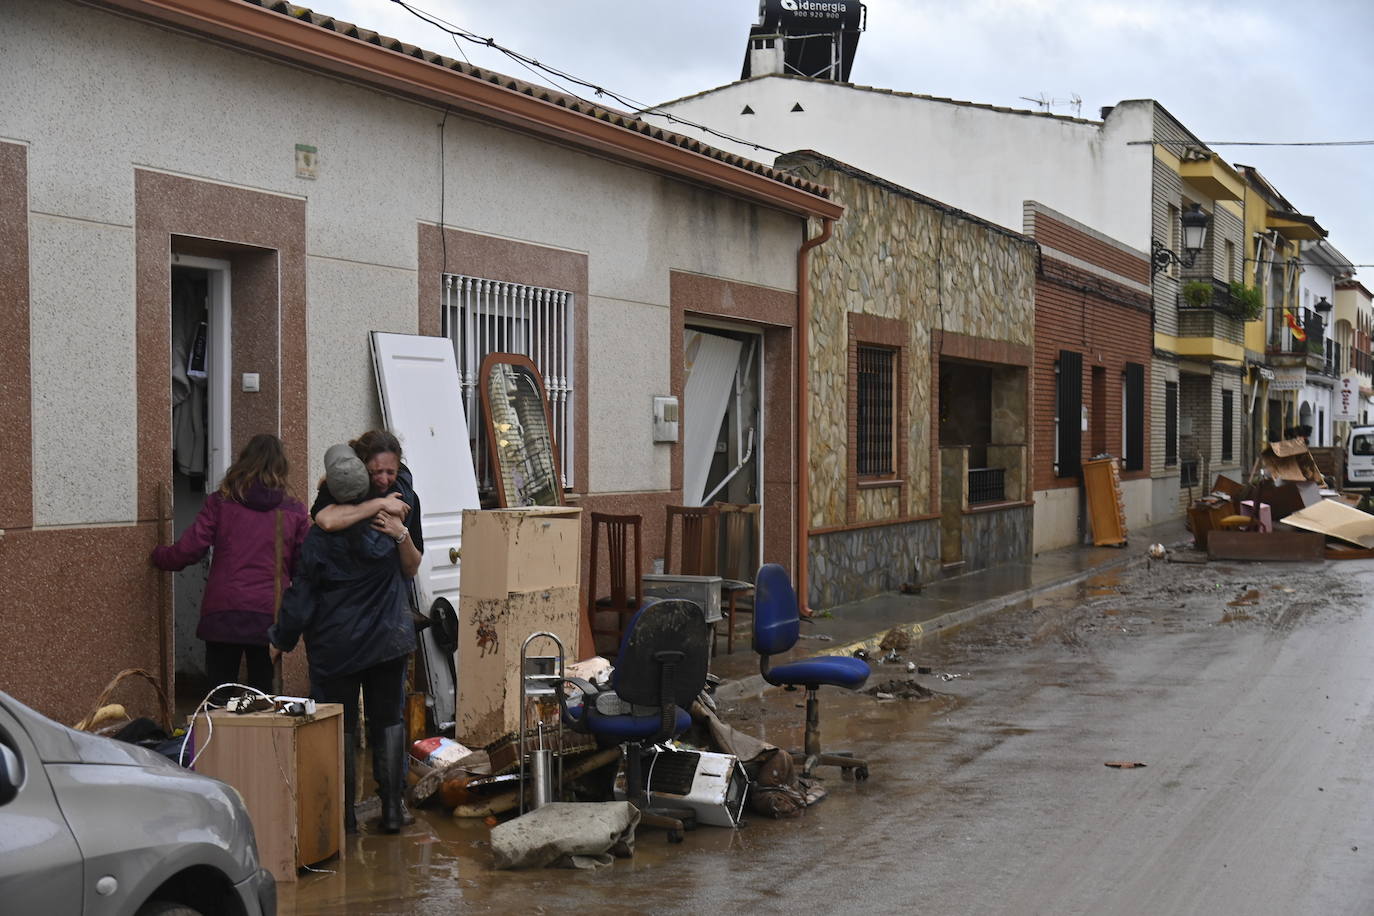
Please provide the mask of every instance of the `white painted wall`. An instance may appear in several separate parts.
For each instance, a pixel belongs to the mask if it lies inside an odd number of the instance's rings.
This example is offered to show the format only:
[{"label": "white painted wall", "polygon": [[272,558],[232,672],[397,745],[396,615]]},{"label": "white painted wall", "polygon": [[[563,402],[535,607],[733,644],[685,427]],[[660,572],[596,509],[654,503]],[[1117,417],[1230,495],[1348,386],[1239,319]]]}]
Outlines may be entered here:
[{"label": "white painted wall", "polygon": [[[1033,526],[1033,552],[1037,554],[1045,551],[1078,545],[1081,488],[1055,488],[1036,491]],[[1135,537],[1134,533],[1155,523],[1152,507],[1152,479],[1147,478],[1121,481],[1121,490],[1129,539]]]},{"label": "white painted wall", "polygon": [[[1014,230],[1022,229],[1022,201],[1032,198],[1133,247],[1149,251],[1152,151],[1150,144],[1128,145],[1128,141],[1153,138],[1152,103],[1139,101],[1118,104],[1104,122],[1080,122],[1034,113],[1014,112],[821,81],[769,76],[736,83],[659,107],[674,114],[783,152],[809,148]],[[740,154],[771,163],[776,155],[741,143],[733,143],[651,115],[648,120]],[[756,113],[741,114],[746,105]]]},{"label": "white painted wall", "polygon": [[[440,111],[65,0],[7,0],[0,38],[0,138],[28,143],[31,221],[36,522],[40,525],[130,520],[135,512],[133,169],[148,168],[307,200],[310,467],[318,467],[325,448],[380,421],[366,341],[368,330],[415,332],[417,222],[440,220]],[[798,220],[680,182],[458,116],[450,116],[444,138],[444,222],[455,228],[587,253],[589,260],[591,460],[587,479],[593,492],[665,489],[669,486],[668,448],[651,442],[649,397],[669,391],[669,272],[678,269],[794,291]],[[318,180],[295,178],[294,147],[299,142],[319,148]]]}]

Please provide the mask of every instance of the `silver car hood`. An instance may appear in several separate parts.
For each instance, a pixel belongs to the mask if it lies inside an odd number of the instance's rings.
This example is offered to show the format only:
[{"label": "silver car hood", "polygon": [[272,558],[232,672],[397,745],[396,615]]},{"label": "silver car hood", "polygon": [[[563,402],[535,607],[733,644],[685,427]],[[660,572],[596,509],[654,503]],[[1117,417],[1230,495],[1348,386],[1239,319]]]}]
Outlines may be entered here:
[{"label": "silver car hood", "polygon": [[174,767],[174,763],[161,755],[135,745],[78,731],[59,724],[41,715],[8,695],[0,694],[0,704],[18,720],[33,742],[44,764],[68,763],[137,766],[162,765]]}]

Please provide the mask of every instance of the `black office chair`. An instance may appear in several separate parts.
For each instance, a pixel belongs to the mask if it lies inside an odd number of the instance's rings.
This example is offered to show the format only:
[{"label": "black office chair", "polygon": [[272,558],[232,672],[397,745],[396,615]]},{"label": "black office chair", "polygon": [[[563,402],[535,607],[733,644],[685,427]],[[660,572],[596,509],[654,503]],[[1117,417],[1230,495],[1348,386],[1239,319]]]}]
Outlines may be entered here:
[{"label": "black office chair", "polygon": [[681,842],[683,831],[696,825],[691,809],[668,809],[651,807],[643,785],[642,762],[645,746],[668,740],[689,728],[692,720],[686,710],[705,686],[709,654],[710,630],[700,605],[683,599],[650,600],[634,614],[624,632],[609,690],[599,691],[584,679],[566,678],[583,691],[583,706],[568,708],[563,690],[557,691],[564,723],[577,732],[593,734],[608,744],[618,743],[626,746],[626,796],[641,812],[641,824],[668,829],[671,842]]},{"label": "black office chair", "polygon": [[823,754],[820,743],[818,687],[827,685],[856,689],[864,684],[870,673],[868,665],[860,659],[846,656],[825,656],[806,659],[769,668],[769,656],[789,651],[799,638],[800,613],[795,593],[786,570],[778,564],[767,564],[760,568],[755,582],[756,594],[753,621],[753,648],[760,656],[760,672],[766,682],[775,686],[804,687],[806,691],[806,718],[804,751],[791,753],[795,759],[803,762],[802,775],[809,776],[816,766],[826,765],[842,767],[842,773],[851,773],[856,780],[866,780],[869,774],[866,761],[838,753]]}]

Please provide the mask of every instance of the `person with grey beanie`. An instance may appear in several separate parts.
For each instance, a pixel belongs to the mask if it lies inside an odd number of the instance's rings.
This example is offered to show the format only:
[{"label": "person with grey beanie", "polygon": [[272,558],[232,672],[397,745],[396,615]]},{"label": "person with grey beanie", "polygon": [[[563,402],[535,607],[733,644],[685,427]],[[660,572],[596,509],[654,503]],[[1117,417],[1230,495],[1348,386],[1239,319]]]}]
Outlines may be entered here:
[{"label": "person with grey beanie", "polygon": [[[382,803],[381,830],[391,833],[399,832],[405,815],[401,800],[405,776],[404,677],[408,657],[417,644],[410,612],[409,577],[399,539],[373,515],[364,514],[349,526],[332,532],[316,524],[306,536],[291,586],[284,595],[278,621],[269,633],[273,645],[281,651],[291,651],[303,636],[311,679],[310,694],[316,701],[341,703],[344,709],[345,753],[345,819],[348,832],[357,832],[353,798],[355,739],[359,725],[358,694],[363,693],[369,737],[373,752],[373,773]],[[369,471],[350,445],[336,445],[327,450],[325,486],[340,508],[356,508],[372,489]]]}]

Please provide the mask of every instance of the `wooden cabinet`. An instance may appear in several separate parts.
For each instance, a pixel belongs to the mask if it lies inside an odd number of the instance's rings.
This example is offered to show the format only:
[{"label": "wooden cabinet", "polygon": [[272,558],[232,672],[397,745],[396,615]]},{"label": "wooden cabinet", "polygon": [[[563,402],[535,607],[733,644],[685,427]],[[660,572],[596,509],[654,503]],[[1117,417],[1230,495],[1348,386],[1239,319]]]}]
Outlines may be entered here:
[{"label": "wooden cabinet", "polygon": [[1115,457],[1106,457],[1083,462],[1082,467],[1084,490],[1087,502],[1087,510],[1094,546],[1116,545],[1123,546],[1128,542],[1123,497],[1121,492],[1118,462]]},{"label": "wooden cabinet", "polygon": [[[456,739],[471,747],[481,747],[518,729],[520,705],[520,657],[523,640],[536,631],[553,632],[563,642],[569,661],[576,659],[580,626],[581,508],[529,508],[463,512],[463,571],[459,586],[460,591]],[[531,646],[530,655],[548,655],[557,650],[545,639]]]},{"label": "wooden cabinet", "polygon": [[210,712],[211,728],[203,715],[194,721],[194,747],[204,748],[195,767],[197,772],[230,784],[242,795],[254,826],[260,861],[279,881],[296,881],[298,868],[322,861],[340,852],[343,834],[342,705],[320,703],[314,716],[287,716],[271,712],[236,714],[221,709]]}]

